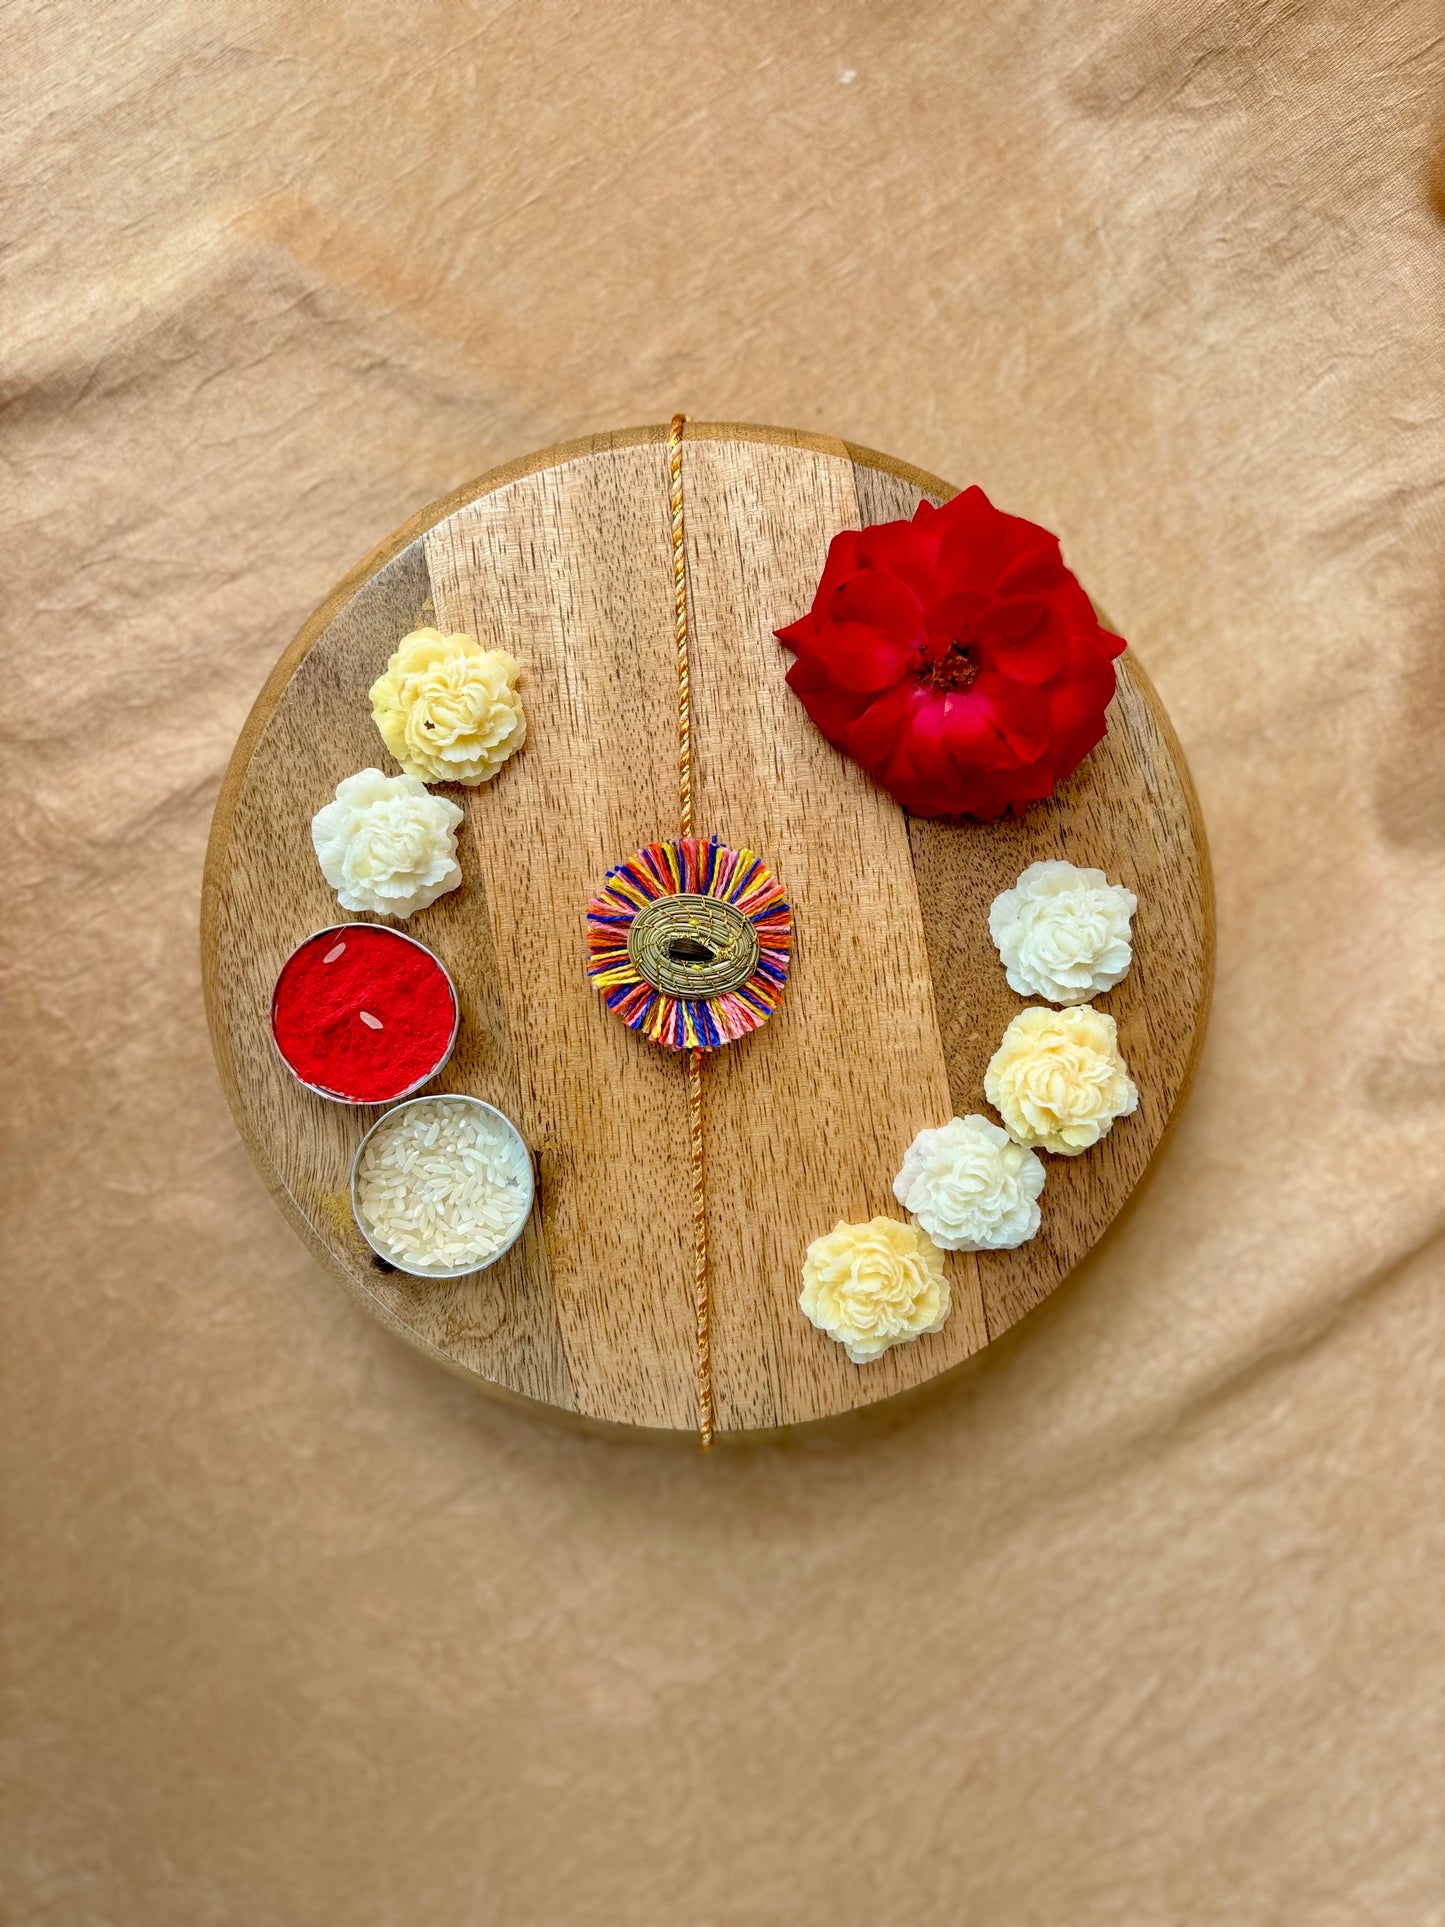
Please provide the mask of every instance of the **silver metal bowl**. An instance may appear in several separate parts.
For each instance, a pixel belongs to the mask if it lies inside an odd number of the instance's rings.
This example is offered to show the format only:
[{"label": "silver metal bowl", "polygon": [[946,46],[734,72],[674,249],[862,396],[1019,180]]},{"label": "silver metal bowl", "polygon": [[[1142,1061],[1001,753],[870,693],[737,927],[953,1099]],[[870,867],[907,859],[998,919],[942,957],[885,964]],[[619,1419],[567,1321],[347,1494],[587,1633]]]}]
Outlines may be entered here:
[{"label": "silver metal bowl", "polygon": [[[301,1087],[333,1103],[351,1108],[374,1109],[380,1104],[393,1105],[424,1089],[448,1064],[455,1050],[460,1028],[461,1008],[454,980],[436,953],[418,939],[389,926],[357,922],[325,927],[312,933],[292,948],[277,971],[268,1016],[268,1029],[278,1057],[286,1070]],[[413,945],[431,958],[445,977],[453,1001],[454,1019],[450,1037],[443,1055],[432,1069],[394,1096],[383,1100],[347,1098],[310,1083],[299,1075],[282,1052],[275,1033],[275,998],[280,982],[293,958],[312,943],[329,936],[344,939],[359,928],[384,928],[391,935]]]},{"label": "silver metal bowl", "polygon": [[[446,1280],[468,1276],[491,1267],[515,1245],[530,1217],[535,1199],[535,1178],[531,1153],[513,1121],[491,1104],[463,1093],[439,1092],[393,1104],[366,1131],[356,1149],[351,1166],[350,1191],[353,1214],[358,1229],[372,1251],[391,1268],[421,1279]],[[525,1204],[512,1237],[484,1262],[451,1270],[427,1268],[404,1263],[376,1240],[364,1219],[359,1205],[358,1184],[362,1156],[371,1137],[398,1112],[419,1103],[429,1103],[441,1100],[466,1104],[500,1121],[514,1142],[523,1179]]]}]

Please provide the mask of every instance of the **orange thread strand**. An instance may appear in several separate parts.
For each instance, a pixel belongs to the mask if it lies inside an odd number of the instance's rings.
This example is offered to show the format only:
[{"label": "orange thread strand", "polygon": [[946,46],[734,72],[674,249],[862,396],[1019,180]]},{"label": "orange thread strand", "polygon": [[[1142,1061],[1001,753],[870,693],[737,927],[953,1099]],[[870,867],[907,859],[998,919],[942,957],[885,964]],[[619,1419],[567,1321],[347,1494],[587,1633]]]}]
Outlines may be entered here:
[{"label": "orange thread strand", "polygon": [[689,641],[682,463],[682,437],[686,416],[675,414],[670,425],[668,443],[678,696],[678,744],[681,835],[688,838],[693,832]]},{"label": "orange thread strand", "polygon": [[694,1048],[687,1053],[687,1064],[694,1231],[694,1298],[696,1325],[697,1405],[700,1446],[704,1451],[712,1447],[714,1420],[710,1341],[710,1285],[702,1133],[702,1105],[701,1050]]},{"label": "orange thread strand", "polygon": [[[710,1342],[710,1284],[703,1144],[702,1051],[694,1047],[686,1053],[694,1249],[694,1299],[696,1330],[696,1391],[699,1440],[703,1451],[711,1447],[715,1430]],[[681,836],[693,835],[693,811],[689,634],[682,464],[682,441],[686,416],[677,413],[669,426],[668,447],[678,698],[678,757]]]}]

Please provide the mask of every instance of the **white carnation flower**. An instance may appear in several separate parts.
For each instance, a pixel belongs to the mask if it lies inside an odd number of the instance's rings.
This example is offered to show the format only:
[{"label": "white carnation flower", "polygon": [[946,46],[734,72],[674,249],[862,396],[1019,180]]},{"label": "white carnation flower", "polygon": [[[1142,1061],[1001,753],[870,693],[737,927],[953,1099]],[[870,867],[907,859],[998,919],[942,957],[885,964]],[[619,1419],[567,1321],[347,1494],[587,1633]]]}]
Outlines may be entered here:
[{"label": "white carnation flower", "polygon": [[312,820],[312,838],[323,874],[344,909],[405,919],[459,885],[463,876],[457,860],[456,828],[464,811],[447,798],[431,795],[419,779],[410,775],[388,776],[369,768],[339,783],[334,801],[321,809]]},{"label": "white carnation flower", "polygon": [[1034,1237],[1042,1221],[1038,1199],[1046,1180],[1042,1160],[986,1118],[972,1114],[920,1132],[905,1154],[893,1193],[940,1249],[972,1251],[1013,1248]]},{"label": "white carnation flower", "polygon": [[1138,899],[1126,888],[1109,882],[1104,872],[1063,861],[1045,861],[1028,866],[1013,888],[997,896],[990,909],[989,928],[1013,989],[1022,996],[1038,996],[1063,1006],[1081,1004],[1120,983],[1131,964],[1131,920]]}]

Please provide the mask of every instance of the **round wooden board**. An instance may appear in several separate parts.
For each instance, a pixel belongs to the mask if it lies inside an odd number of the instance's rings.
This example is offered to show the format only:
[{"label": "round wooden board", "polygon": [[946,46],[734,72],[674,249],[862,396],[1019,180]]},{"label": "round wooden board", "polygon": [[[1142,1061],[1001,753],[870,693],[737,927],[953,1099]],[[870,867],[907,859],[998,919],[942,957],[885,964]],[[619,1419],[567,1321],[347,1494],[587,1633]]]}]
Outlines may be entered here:
[{"label": "round wooden board", "polygon": [[[648,1047],[607,1014],[583,978],[583,908],[610,864],[676,828],[675,683],[665,426],[568,443],[498,471],[423,512],[340,585],[302,629],[261,693],[239,741],[214,814],[201,930],[208,1011],[220,1073],[244,1140],[287,1217],[362,1303],[416,1346],[489,1387],[594,1419],[685,1432],[695,1425],[686,1091],[681,1060]],[[738,425],[689,424],[685,448],[698,827],[763,853],[787,884],[799,932],[790,990],[778,1015],[751,1039],[707,1061],[705,1135],[713,1260],[715,1392],[720,1435],[820,1419],[921,1384],[976,1352],[1045,1298],[1103,1233],[1155,1153],[1188,1082],[1207,1011],[1214,948],[1205,834],[1169,720],[1131,651],[1123,657],[1106,740],[1051,801],[1001,825],[913,820],[823,741],[782,680],[790,659],[771,633],[807,607],[835,532],[911,514],[920,499],[947,500],[951,487],[872,452],[813,435]],[[486,789],[449,791],[463,804],[462,885],[405,926],[442,956],[462,996],[462,1040],[437,1088],[474,1092],[517,1120],[537,1159],[539,1206],[521,1243],[493,1269],[453,1283],[414,1281],[379,1264],[354,1229],[346,1189],[351,1152],[376,1112],[329,1105],[291,1082],[271,1049],[266,1018],[275,972],[296,941],[340,915],[310,849],[309,821],[341,779],[368,765],[394,769],[371,722],[367,692],[401,635],[426,622],[507,648],[524,660],[529,745]],[[1133,970],[1100,1004],[1115,1015],[1140,1108],[1082,1158],[1049,1158],[1041,1234],[1015,1251],[949,1257],[954,1311],[942,1330],[860,1369],[803,1319],[796,1301],[805,1246],[838,1220],[899,1213],[890,1183],[917,1129],[986,1107],[982,1072],[1018,1008],[986,930],[989,904],[1031,861],[1054,856],[1101,868],[1138,894]]]}]

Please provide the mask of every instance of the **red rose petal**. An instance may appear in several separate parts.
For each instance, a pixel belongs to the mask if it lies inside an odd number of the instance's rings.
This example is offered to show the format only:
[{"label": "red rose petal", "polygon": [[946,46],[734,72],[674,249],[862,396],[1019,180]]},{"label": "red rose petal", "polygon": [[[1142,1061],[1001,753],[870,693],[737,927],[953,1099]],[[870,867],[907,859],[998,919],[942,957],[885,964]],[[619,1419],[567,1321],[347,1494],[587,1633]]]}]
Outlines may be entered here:
[{"label": "red rose petal", "polygon": [[[862,532],[850,529],[841,531],[832,539],[825,561],[824,570],[820,583],[820,592],[832,589],[840,581],[857,573],[859,568],[859,546]],[[815,597],[815,609],[819,598]]]},{"label": "red rose petal", "polygon": [[939,548],[938,569],[951,585],[958,586],[965,582],[991,589],[999,586],[1015,565],[1035,556],[1053,537],[1038,525],[995,510],[981,489],[970,489],[940,512],[940,521],[968,500],[968,513],[955,516],[948,526]]},{"label": "red rose petal", "polygon": [[954,732],[949,714],[949,703],[956,700],[952,695],[933,694],[915,707],[906,739],[913,771],[917,778],[932,786],[957,786],[960,770],[953,753]]},{"label": "red rose petal", "polygon": [[874,695],[897,684],[918,664],[917,648],[893,642],[873,631],[852,625],[833,632],[825,647],[816,657],[840,689]]},{"label": "red rose petal", "polygon": [[977,542],[987,542],[995,525],[1000,518],[983,489],[976,484],[966,487],[937,510],[937,529],[950,541],[966,532]]},{"label": "red rose petal", "polygon": [[853,577],[839,584],[822,610],[823,618],[804,647],[824,665],[841,688],[872,693],[890,687],[917,665],[923,611],[917,599],[896,577],[878,574]]},{"label": "red rose petal", "polygon": [[1047,606],[1041,598],[1034,596],[1020,596],[996,600],[989,608],[980,623],[980,636],[987,642],[1012,642],[1023,638],[1043,620]]},{"label": "red rose petal", "polygon": [[848,623],[868,627],[897,642],[917,641],[923,633],[923,611],[919,596],[897,576],[882,570],[873,570],[846,577],[838,583],[825,605],[827,619],[834,623]]},{"label": "red rose petal", "polygon": [[1002,512],[997,512],[1000,525],[999,542],[1009,553],[1008,573],[1048,548],[1057,546],[1057,538],[1042,526],[1027,519]]},{"label": "red rose petal", "polygon": [[1070,629],[1087,632],[1097,628],[1097,620],[1092,604],[1075,577],[1066,570],[1056,588],[1049,593],[1048,599],[1055,612]]},{"label": "red rose petal", "polygon": [[845,747],[847,733],[862,704],[868,698],[839,690],[816,664],[801,655],[788,670],[785,680],[802,702],[813,722],[827,739],[840,749]]},{"label": "red rose petal", "polygon": [[1001,596],[1045,592],[1055,588],[1061,581],[1065,573],[1058,539],[1044,531],[1039,531],[1045,538],[1041,546],[1026,552],[1009,564],[999,579],[998,591]]},{"label": "red rose petal", "polygon": [[858,545],[859,568],[890,576],[904,584],[921,603],[935,592],[934,553],[938,545],[907,521],[874,525],[861,532]]},{"label": "red rose petal", "polygon": [[877,699],[853,721],[847,731],[846,742],[848,753],[870,772],[881,770],[904,738],[912,706],[914,691],[906,686],[900,686]]},{"label": "red rose petal", "polygon": [[993,722],[1016,764],[1034,762],[1047,750],[1051,736],[1051,714],[1049,702],[1032,686],[986,671],[975,686],[981,699],[989,703]]},{"label": "red rose petal", "polygon": [[990,592],[1013,555],[1001,545],[1001,519],[980,487],[971,487],[943,507],[937,518],[940,535],[936,566],[941,579],[952,589],[971,588]]},{"label": "red rose petal", "polygon": [[927,640],[931,648],[942,649],[956,641],[967,644],[978,636],[980,625],[991,605],[987,595],[973,590],[964,590],[936,599],[925,612]]},{"label": "red rose petal", "polygon": [[[1058,674],[1068,659],[1069,637],[1042,604],[1030,604],[1038,609],[1038,617],[1030,629],[1020,631],[1011,637],[1006,634],[994,637],[989,653],[990,664],[1004,675],[1035,685],[1046,683]],[[1016,609],[1022,605],[1017,603],[995,605],[995,612]],[[1000,626],[1006,631],[1010,625],[1006,622]],[[985,624],[985,636],[990,628]]]},{"label": "red rose petal", "polygon": [[1096,718],[1074,735],[1066,736],[1056,735],[1050,753],[1050,760],[1054,787],[1066,780],[1106,735],[1106,727],[1102,718]]},{"label": "red rose petal", "polygon": [[1082,724],[1097,718],[1102,721],[1104,711],[1115,693],[1116,677],[1112,661],[1092,639],[1076,637],[1069,640],[1065,670],[1050,683],[1047,694],[1055,729],[1072,734]]},{"label": "red rose petal", "polygon": [[981,694],[977,686],[967,692],[950,692],[945,705],[946,727],[951,750],[960,764],[978,763],[986,767],[997,756],[1001,741],[992,704],[986,692]]},{"label": "red rose petal", "polygon": [[1044,798],[1052,793],[1061,772],[1056,771],[1053,755],[1049,753],[1031,764],[1022,766],[1011,773],[1009,787],[1010,805],[1021,805]]}]

